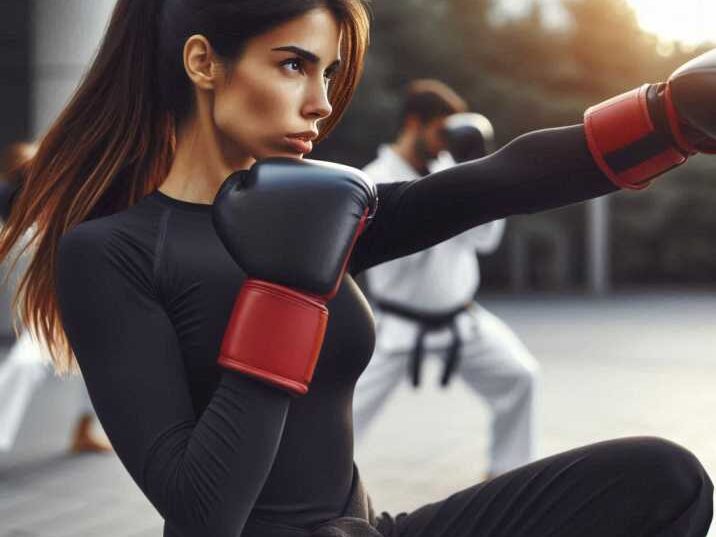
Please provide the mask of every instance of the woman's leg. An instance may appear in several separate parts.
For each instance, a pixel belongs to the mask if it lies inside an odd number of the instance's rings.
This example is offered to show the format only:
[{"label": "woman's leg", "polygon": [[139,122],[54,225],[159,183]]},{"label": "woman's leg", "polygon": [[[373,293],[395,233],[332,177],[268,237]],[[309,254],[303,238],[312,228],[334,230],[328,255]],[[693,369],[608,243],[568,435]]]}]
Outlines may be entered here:
[{"label": "woman's leg", "polygon": [[386,515],[380,518],[378,528],[385,537],[704,537],[711,523],[713,486],[706,472],[693,454],[678,445],[657,438],[639,437],[604,442],[587,446],[541,460],[455,494],[443,501],[427,505],[409,514],[402,514],[394,519]]},{"label": "woman's leg", "polygon": [[0,451],[10,450],[14,443],[23,418],[36,389],[50,373],[49,365],[43,360],[43,354],[28,332],[24,332],[15,343],[9,352],[8,357],[0,365]]}]

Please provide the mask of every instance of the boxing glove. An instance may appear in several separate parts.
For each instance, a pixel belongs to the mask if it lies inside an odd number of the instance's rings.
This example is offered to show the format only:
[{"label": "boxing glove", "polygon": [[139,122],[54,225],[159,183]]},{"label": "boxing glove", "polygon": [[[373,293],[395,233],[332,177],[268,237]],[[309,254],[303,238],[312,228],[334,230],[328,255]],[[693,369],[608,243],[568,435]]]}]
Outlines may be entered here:
[{"label": "boxing glove", "polygon": [[647,84],[590,108],[585,113],[584,124],[589,150],[600,169],[619,187],[634,189],[645,188],[654,177],[685,162],[688,156],[698,152],[716,153],[716,48],[688,62],[674,72],[665,83]]},{"label": "boxing glove", "polygon": [[444,133],[448,150],[456,162],[460,163],[481,158],[492,152],[494,145],[494,131],[491,123],[486,117],[475,113],[457,113],[448,117],[445,122]]},{"label": "boxing glove", "polygon": [[222,185],[213,204],[212,215],[215,228],[226,249],[248,276],[239,293],[223,338],[218,363],[223,367],[241,372],[298,395],[307,393],[322,343],[328,318],[326,303],[337,292],[354,244],[375,210],[377,200],[375,186],[365,174],[350,167],[316,161],[275,158],[259,162],[249,170],[232,174]]}]

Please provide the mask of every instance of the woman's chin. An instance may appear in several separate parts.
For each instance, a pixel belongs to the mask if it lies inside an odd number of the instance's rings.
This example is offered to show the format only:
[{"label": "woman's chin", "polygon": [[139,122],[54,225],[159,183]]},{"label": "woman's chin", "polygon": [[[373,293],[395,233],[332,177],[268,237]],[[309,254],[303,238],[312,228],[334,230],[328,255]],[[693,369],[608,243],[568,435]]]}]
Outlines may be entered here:
[{"label": "woman's chin", "polygon": [[275,151],[271,152],[268,152],[261,156],[256,159],[259,160],[270,158],[284,158],[303,159],[304,155],[302,153],[298,153],[291,151]]}]

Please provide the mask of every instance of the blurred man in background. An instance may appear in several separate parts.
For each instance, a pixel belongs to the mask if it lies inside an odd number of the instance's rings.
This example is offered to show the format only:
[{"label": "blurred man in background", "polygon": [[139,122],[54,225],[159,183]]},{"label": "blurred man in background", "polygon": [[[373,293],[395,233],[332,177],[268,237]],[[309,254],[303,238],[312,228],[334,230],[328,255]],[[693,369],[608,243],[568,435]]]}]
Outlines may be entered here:
[{"label": "blurred man in background", "polygon": [[[31,337],[30,333],[24,330],[13,344],[0,364],[0,451],[9,451],[13,447],[24,416],[34,393],[51,373],[50,360],[44,347]],[[35,153],[36,145],[27,143],[14,143],[4,150],[0,163],[0,216],[3,222],[10,216],[14,194],[21,184],[23,166]],[[111,447],[106,439],[95,434],[93,430],[95,415],[84,384],[81,388],[78,420],[71,433],[70,451],[75,453],[111,451]],[[29,257],[21,253],[15,266],[4,267],[5,271],[12,271],[3,282],[9,289],[5,296],[14,296],[18,284],[26,268],[26,263]],[[7,303],[0,303],[0,307],[5,308],[8,316],[12,318],[11,305]]]},{"label": "blurred man in background", "polygon": [[[445,387],[455,372],[488,404],[491,414],[490,464],[487,477],[493,477],[529,462],[535,458],[535,397],[539,367],[534,358],[507,325],[474,301],[480,278],[476,254],[490,254],[498,247],[504,232],[503,220],[485,224],[426,250],[373,268],[367,274],[368,290],[377,312],[377,337],[375,354],[357,384],[354,405],[355,432],[359,440],[407,370],[414,386],[420,385],[422,359],[429,355],[444,358],[444,367],[441,382]],[[494,139],[491,123],[483,116],[466,113],[467,105],[451,88],[436,80],[418,80],[408,86],[402,109],[400,131],[394,143],[379,148],[378,157],[363,169],[378,182],[413,180],[463,161],[479,158],[487,154]]]}]

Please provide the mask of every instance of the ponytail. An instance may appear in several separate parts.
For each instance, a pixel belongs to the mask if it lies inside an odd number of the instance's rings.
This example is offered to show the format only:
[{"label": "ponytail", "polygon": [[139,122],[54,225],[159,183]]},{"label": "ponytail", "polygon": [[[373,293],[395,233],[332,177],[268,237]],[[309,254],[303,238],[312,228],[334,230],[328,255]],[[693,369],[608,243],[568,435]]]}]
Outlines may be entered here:
[{"label": "ponytail", "polygon": [[22,279],[14,302],[22,322],[47,344],[58,371],[67,371],[73,363],[72,354],[63,332],[58,309],[54,278],[59,240],[64,233],[84,220],[125,209],[157,188],[168,172],[173,152],[174,138],[174,123],[170,113],[162,106],[156,77],[157,21],[162,0],[118,0],[105,36],[91,67],[69,103],[41,141],[36,156],[29,162],[21,189],[13,204],[13,210],[0,235],[0,261],[4,261],[27,232],[35,255]]},{"label": "ponytail", "polygon": [[363,0],[118,0],[102,43],[93,64],[71,100],[39,145],[38,153],[25,170],[25,178],[9,218],[0,235],[0,262],[4,261],[19,241],[35,252],[16,294],[15,303],[21,322],[49,347],[57,371],[67,371],[75,363],[60,320],[55,284],[55,271],[60,237],[80,222],[126,209],[158,188],[168,173],[174,152],[176,126],[186,119],[194,107],[193,87],[183,68],[183,48],[187,38],[195,33],[205,35],[223,61],[236,61],[248,40],[315,8],[328,7],[344,29],[344,60],[330,94],[334,113],[322,126],[322,137],[331,130],[349,102],[359,78],[368,41],[369,17]]}]

